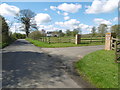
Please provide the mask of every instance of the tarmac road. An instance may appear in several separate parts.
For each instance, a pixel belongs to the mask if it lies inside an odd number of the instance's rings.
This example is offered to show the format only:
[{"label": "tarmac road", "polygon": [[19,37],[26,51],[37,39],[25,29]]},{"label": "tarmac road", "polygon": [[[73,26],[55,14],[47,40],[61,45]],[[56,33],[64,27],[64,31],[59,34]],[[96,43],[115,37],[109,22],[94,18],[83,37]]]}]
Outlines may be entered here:
[{"label": "tarmac road", "polygon": [[79,83],[77,82],[69,76],[65,69],[66,65],[72,66],[72,62],[73,62],[79,58],[80,58],[87,54],[88,53],[101,49],[103,49],[103,46],[97,46],[79,47],[60,48],[40,48],[35,46],[27,41],[23,39],[19,39],[9,46],[3,49],[2,60],[2,73],[3,79],[2,84],[3,88],[90,88],[86,86],[88,85],[77,84]]}]

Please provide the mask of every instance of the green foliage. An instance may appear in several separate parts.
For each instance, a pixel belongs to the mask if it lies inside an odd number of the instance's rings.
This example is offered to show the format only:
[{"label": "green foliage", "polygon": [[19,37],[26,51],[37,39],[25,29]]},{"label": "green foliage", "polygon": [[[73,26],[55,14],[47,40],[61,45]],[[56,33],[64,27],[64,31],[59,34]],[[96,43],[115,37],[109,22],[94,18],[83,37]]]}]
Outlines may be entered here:
[{"label": "green foliage", "polygon": [[79,33],[79,30],[77,29],[74,29],[72,32],[71,30],[72,36],[74,36]]},{"label": "green foliage", "polygon": [[[26,37],[27,35],[27,38],[29,33],[30,33],[29,29],[30,31],[30,26],[33,26],[31,24],[31,20],[35,15],[35,13],[28,9],[23,9],[25,10],[21,10],[18,16],[17,15],[18,20],[22,22],[25,26]],[[35,26],[34,25],[34,27],[35,27]]]},{"label": "green foliage", "polygon": [[40,39],[43,35],[43,33],[42,35],[40,31],[33,31],[35,32],[31,32],[29,35],[29,38],[36,40]]},{"label": "green foliage", "polygon": [[0,31],[1,32],[0,35],[0,40],[2,37],[2,40],[0,42],[0,48],[2,48],[8,45],[16,39],[12,37],[9,35],[9,27],[7,23],[6,22],[5,18],[0,15],[0,21],[2,21],[2,29],[0,29],[1,30],[3,31]]},{"label": "green foliage", "polygon": [[96,35],[96,29],[97,28],[93,27],[91,32],[93,37]]},{"label": "green foliage", "polygon": [[61,31],[63,30],[59,30],[58,34],[59,34],[60,37],[64,37],[66,35]]},{"label": "green foliage", "polygon": [[25,39],[26,37],[26,35],[24,34],[18,33],[14,33],[10,36],[16,39]]},{"label": "green foliage", "polygon": [[118,65],[119,64],[115,63],[114,59],[115,61],[115,56],[114,51],[110,51],[101,50],[97,51],[96,51],[87,55],[75,64],[76,68],[80,74],[82,77],[83,75],[83,78],[87,80],[98,88],[118,88]]},{"label": "green foliage", "polygon": [[8,31],[9,27],[6,22],[4,18],[5,17],[0,16],[0,20],[2,20],[2,30],[1,28],[2,32],[1,30],[2,42],[4,43],[8,41],[9,39],[9,34],[8,36],[9,30]]},{"label": "green foliage", "polygon": [[68,30],[70,29],[66,30],[66,36],[71,36],[72,34],[70,30]]},{"label": "green foliage", "polygon": [[102,35],[100,36],[105,36],[105,35],[107,32],[107,25],[105,24],[100,24],[98,28],[98,32]]},{"label": "green foliage", "polygon": [[115,33],[118,37],[120,35],[120,31],[119,28],[120,30],[120,25],[113,25],[111,28],[111,33]]}]

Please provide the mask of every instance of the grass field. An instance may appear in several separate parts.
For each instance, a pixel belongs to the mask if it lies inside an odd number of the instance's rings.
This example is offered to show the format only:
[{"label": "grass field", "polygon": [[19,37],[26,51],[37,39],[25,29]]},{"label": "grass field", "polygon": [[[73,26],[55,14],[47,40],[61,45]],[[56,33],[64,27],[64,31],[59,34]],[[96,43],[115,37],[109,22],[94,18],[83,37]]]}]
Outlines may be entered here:
[{"label": "grass field", "polygon": [[81,76],[83,76],[84,79],[88,81],[94,85],[99,88],[118,88],[118,64],[114,62],[115,57],[114,52],[115,51],[110,51],[100,50],[95,52],[94,52],[85,56],[84,58],[79,61],[75,63],[75,66],[78,72]]},{"label": "grass field", "polygon": [[71,43],[49,43],[51,44],[43,42],[40,41],[27,38],[26,40],[27,40],[35,45],[39,47],[49,48],[53,48],[66,47],[71,47],[84,46],[89,46],[100,45],[104,45],[104,43],[100,42],[88,43],[84,43],[76,45],[77,44]]}]

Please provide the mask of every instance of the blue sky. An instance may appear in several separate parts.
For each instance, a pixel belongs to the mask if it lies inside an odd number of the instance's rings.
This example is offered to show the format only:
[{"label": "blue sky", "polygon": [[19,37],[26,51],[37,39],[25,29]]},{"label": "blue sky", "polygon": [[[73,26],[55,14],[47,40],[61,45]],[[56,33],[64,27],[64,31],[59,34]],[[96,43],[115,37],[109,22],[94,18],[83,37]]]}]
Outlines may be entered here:
[{"label": "blue sky", "polygon": [[[15,12],[17,12],[17,9],[21,10],[25,9],[29,9],[36,13],[36,17],[37,23],[40,28],[38,29],[40,30],[43,28],[48,31],[50,30],[52,31],[62,29],[64,32],[67,28],[68,29],[72,30],[79,27],[82,31],[82,33],[90,33],[92,27],[95,26],[97,27],[100,24],[107,24],[109,27],[118,23],[117,19],[118,15],[118,11],[116,6],[114,5],[118,2],[114,3],[110,2],[99,2],[96,0],[92,1],[94,2],[67,2],[69,3],[61,2],[6,2],[4,3],[3,1],[0,7],[0,9],[5,9],[4,12],[0,12],[0,14],[6,18],[9,22],[14,21],[13,17],[15,16],[13,15],[9,15],[10,11]],[[14,10],[10,8],[12,7],[10,6],[14,6]],[[110,5],[108,7],[108,3],[112,5]],[[104,8],[101,6],[102,4],[104,7]],[[8,12],[6,11],[5,13],[5,10],[8,10]],[[65,13],[66,13],[66,15],[62,15]],[[67,17],[66,18],[66,19],[63,18]],[[72,26],[69,26],[70,24]],[[13,26],[12,29],[14,29]],[[112,0],[107,0],[110,1]],[[52,6],[53,8],[50,7]],[[43,19],[42,17],[43,14]],[[16,23],[18,22],[13,22]],[[67,25],[68,23],[69,25]],[[3,4],[5,5],[2,5]],[[10,9],[12,10],[9,10]]]}]

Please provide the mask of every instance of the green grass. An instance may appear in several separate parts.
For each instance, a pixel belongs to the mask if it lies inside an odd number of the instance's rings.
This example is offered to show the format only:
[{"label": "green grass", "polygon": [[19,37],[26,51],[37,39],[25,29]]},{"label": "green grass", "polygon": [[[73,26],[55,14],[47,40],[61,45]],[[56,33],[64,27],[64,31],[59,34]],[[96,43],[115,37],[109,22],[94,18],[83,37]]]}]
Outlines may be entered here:
[{"label": "green grass", "polygon": [[90,43],[84,43],[76,45],[77,44],[71,43],[49,43],[51,44],[43,42],[40,41],[27,38],[26,40],[27,40],[33,44],[39,47],[49,48],[53,48],[66,47],[71,47],[84,46],[89,46],[100,45],[104,45],[104,43],[98,42],[94,43],[96,42],[92,43],[88,44]]},{"label": "green grass", "polygon": [[95,52],[94,52],[87,55],[82,59],[79,61],[75,63],[75,66],[78,72],[81,76],[83,76],[84,79],[88,81],[94,85],[99,88],[118,88],[118,64],[114,62],[115,57],[114,52],[115,51],[110,51],[100,50]]},{"label": "green grass", "polygon": [[0,43],[0,49],[5,47],[9,45],[11,43]]}]

